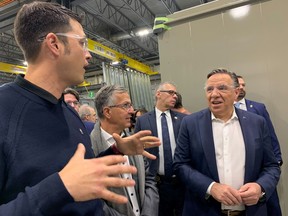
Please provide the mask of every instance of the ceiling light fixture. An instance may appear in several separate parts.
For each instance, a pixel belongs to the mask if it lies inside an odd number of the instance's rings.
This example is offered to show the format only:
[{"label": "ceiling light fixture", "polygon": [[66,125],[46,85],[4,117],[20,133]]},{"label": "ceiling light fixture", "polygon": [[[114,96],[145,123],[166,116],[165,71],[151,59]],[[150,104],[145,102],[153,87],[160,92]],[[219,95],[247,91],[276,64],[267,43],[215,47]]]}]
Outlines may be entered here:
[{"label": "ceiling light fixture", "polygon": [[250,5],[246,5],[244,6],[238,7],[230,10],[229,13],[233,18],[238,19],[242,18],[248,15],[251,6]]},{"label": "ceiling light fixture", "polygon": [[142,37],[152,33],[153,32],[152,29],[143,29],[141,30],[140,30],[137,32],[136,33],[137,36]]}]

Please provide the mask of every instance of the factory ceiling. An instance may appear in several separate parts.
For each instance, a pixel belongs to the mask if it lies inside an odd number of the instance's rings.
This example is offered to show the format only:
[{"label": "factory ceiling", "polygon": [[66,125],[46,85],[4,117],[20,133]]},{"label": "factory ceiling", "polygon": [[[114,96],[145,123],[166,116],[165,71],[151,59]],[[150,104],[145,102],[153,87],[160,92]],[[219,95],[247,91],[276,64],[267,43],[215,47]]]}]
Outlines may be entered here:
[{"label": "factory ceiling", "polygon": [[[71,9],[79,14],[84,14],[83,26],[85,32],[89,38],[131,58],[150,66],[159,65],[159,57],[157,36],[152,32],[155,17],[163,17],[188,8],[213,1],[214,0],[58,0],[53,2],[57,2]],[[19,65],[23,65],[24,59],[21,51],[14,40],[13,25],[16,14],[23,4],[32,2],[28,0],[5,0],[0,2],[0,62]],[[90,66],[91,70],[101,67],[101,62],[109,60],[92,53],[93,57]],[[13,75],[6,75],[0,74],[3,78],[2,82],[6,81]],[[140,36],[140,31],[144,30],[148,33],[144,36]]]}]

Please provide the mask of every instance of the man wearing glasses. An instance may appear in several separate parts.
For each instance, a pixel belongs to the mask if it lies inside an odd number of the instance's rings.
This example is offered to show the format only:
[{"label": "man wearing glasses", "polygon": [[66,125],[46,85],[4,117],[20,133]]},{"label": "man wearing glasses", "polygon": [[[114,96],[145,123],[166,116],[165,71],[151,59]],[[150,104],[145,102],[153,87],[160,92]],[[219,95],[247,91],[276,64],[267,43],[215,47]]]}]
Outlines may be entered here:
[{"label": "man wearing glasses", "polygon": [[176,216],[181,215],[184,196],[184,191],[183,184],[180,183],[178,178],[173,171],[173,157],[179,130],[182,118],[187,115],[171,110],[175,105],[177,97],[176,86],[169,82],[165,82],[160,84],[155,93],[156,103],[155,109],[137,118],[135,128],[135,132],[143,130],[151,130],[153,135],[160,138],[162,144],[160,147],[150,149],[149,152],[155,155],[158,158],[154,161],[148,160],[150,167],[149,171],[154,175],[156,180],[160,198],[159,211],[159,216]]},{"label": "man wearing glasses", "polygon": [[63,93],[64,97],[64,101],[72,107],[74,108],[77,113],[79,113],[80,104],[79,99],[80,101],[79,93],[75,90],[71,88],[66,88]]},{"label": "man wearing glasses", "polygon": [[185,182],[187,190],[186,191],[183,212],[183,216],[193,215],[210,216],[214,215],[247,216],[268,216],[266,202],[274,191],[278,182],[280,175],[280,170],[272,149],[271,141],[267,124],[264,118],[249,112],[234,108],[234,102],[239,92],[239,84],[236,75],[224,69],[216,69],[209,73],[205,85],[205,91],[209,108],[192,114],[184,118],[182,122],[178,138],[178,144],[175,151],[174,164],[175,170],[182,182]]},{"label": "man wearing glasses", "polygon": [[[131,123],[130,119],[134,112],[134,110],[127,90],[122,87],[114,85],[102,87],[97,93],[95,99],[95,105],[99,119],[96,123],[91,135],[92,147],[96,156],[110,147],[115,141],[112,135],[115,133],[124,137],[128,136],[124,129],[131,127]],[[143,215],[156,216],[158,215],[158,206],[159,198],[155,180],[149,173],[145,174],[145,169],[143,157],[139,155],[135,156],[128,156],[126,155],[122,157],[127,158],[127,162],[123,165],[134,165],[137,169],[137,175],[125,174],[121,175],[122,178],[133,179],[135,180],[136,185],[134,186],[123,188],[112,188],[111,190],[118,194],[120,194],[127,197],[129,201],[124,205],[120,205],[109,201],[105,201],[104,208],[105,215],[137,216]]]},{"label": "man wearing glasses", "polygon": [[6,84],[0,87],[0,101],[5,101],[0,107],[0,215],[11,215],[15,216],[26,215],[64,215],[85,215],[98,216],[103,215],[102,199],[122,203],[127,203],[127,197],[116,194],[108,190],[109,187],[133,187],[135,183],[132,179],[123,179],[114,176],[126,173],[136,173],[136,168],[132,166],[123,166],[118,164],[126,161],[123,156],[115,155],[120,151],[127,154],[141,154],[154,158],[145,151],[144,147],[156,146],[160,144],[157,139],[145,136],[151,134],[147,131],[128,138],[122,138],[115,136],[116,141],[112,147],[101,153],[102,157],[96,158],[91,147],[91,141],[78,114],[63,101],[63,92],[65,88],[83,83],[85,70],[91,56],[87,49],[86,37],[83,30],[80,17],[66,8],[57,4],[37,1],[33,1],[29,4],[24,4],[15,18],[14,31],[16,41],[22,50],[28,65],[26,74],[17,76],[14,82]]}]

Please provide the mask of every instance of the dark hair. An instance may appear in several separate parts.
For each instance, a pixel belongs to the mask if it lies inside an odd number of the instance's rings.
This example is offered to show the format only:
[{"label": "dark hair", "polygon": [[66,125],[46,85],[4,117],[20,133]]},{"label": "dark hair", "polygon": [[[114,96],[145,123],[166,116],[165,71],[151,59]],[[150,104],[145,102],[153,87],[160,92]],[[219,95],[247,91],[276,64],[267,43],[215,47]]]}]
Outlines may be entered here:
[{"label": "dark hair", "polygon": [[146,109],[147,108],[140,108],[136,110],[134,114],[136,118],[137,113],[141,113],[141,115],[142,115],[148,112]]},{"label": "dark hair", "polygon": [[219,69],[215,69],[210,72],[207,76],[207,80],[208,79],[212,76],[216,74],[226,74],[230,76],[233,82],[233,86],[236,88],[239,87],[239,82],[237,76],[234,72],[231,72],[226,69],[222,68],[217,68]]},{"label": "dark hair", "polygon": [[176,109],[182,108],[183,106],[182,102],[182,98],[181,94],[177,92],[177,94],[176,92],[177,97],[174,107]]},{"label": "dark hair", "polygon": [[73,28],[70,25],[70,19],[73,19],[81,23],[81,17],[75,13],[61,5],[55,3],[43,2],[34,1],[34,2],[28,4],[24,4],[18,13],[15,19],[14,27],[15,37],[18,44],[23,52],[25,59],[29,62],[35,61],[40,51],[42,41],[39,39],[45,37],[48,33],[53,32],[55,33],[60,32],[66,33]]},{"label": "dark hair", "polygon": [[105,118],[104,117],[103,110],[105,106],[110,106],[115,105],[115,97],[114,97],[116,93],[128,93],[128,91],[123,87],[116,85],[107,85],[103,87],[96,93],[95,100],[95,105],[97,112],[98,117],[101,119]]},{"label": "dark hair", "polygon": [[66,88],[63,93],[63,95],[70,94],[74,95],[78,102],[79,102],[80,99],[79,94],[77,91],[71,88]]}]

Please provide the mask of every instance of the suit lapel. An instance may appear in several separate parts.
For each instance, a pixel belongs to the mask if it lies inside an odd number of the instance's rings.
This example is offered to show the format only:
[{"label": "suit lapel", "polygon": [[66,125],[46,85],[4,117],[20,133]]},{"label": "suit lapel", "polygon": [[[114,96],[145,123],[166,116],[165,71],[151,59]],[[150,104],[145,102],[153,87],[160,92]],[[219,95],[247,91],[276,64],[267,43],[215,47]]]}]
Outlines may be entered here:
[{"label": "suit lapel", "polygon": [[[152,160],[148,159],[148,160],[150,164],[150,172],[156,175],[158,171],[159,163],[159,147],[156,147],[146,150],[150,153],[156,156],[157,158],[156,160]],[[151,111],[148,116],[148,123],[151,129],[152,135],[158,137],[157,125],[156,118],[156,113],[154,108],[154,111]]]},{"label": "suit lapel", "polygon": [[209,110],[210,109],[206,109],[203,114],[198,121],[199,123],[199,128],[204,128],[204,130],[200,130],[200,135],[202,142],[203,149],[206,159],[206,161],[209,161],[208,166],[212,175],[217,182],[219,182],[219,178],[217,168],[216,159],[214,142],[213,138],[212,127],[211,114]]},{"label": "suit lapel", "polygon": [[134,176],[133,174],[133,178],[135,181],[136,182],[135,187],[136,192],[139,206],[144,202],[145,190],[145,173],[143,157],[139,155],[135,155],[137,156],[133,156],[129,157],[132,164],[137,168],[137,172]]},{"label": "suit lapel", "polygon": [[245,146],[245,171],[244,182],[246,183],[252,174],[253,170],[252,167],[254,167],[255,160],[254,153],[255,155],[254,140],[252,139],[251,130],[251,129],[249,125],[249,120],[247,116],[246,115],[245,116],[246,112],[241,110],[236,110],[237,115],[238,117],[242,132]]},{"label": "suit lapel", "polygon": [[172,123],[173,127],[174,135],[177,142],[177,139],[179,131],[181,120],[180,122],[179,118],[176,113],[171,110],[170,111],[172,121],[173,125]]},{"label": "suit lapel", "polygon": [[156,113],[154,108],[154,111],[150,112],[148,116],[148,119],[150,127],[148,128],[151,128],[151,131],[154,136],[158,137],[157,125],[156,120]]}]

